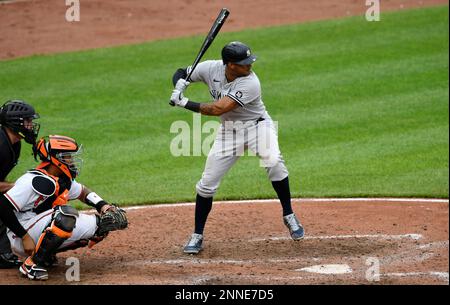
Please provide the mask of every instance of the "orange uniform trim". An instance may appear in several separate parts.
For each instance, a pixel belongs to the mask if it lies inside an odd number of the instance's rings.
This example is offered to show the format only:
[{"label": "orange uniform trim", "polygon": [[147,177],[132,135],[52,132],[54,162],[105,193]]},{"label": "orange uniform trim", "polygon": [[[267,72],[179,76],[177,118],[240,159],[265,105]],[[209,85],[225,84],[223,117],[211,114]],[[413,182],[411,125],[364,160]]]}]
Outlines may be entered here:
[{"label": "orange uniform trim", "polygon": [[52,232],[56,235],[61,238],[67,239],[71,237],[72,236],[72,232],[67,232],[55,226],[53,222],[50,228],[51,232]]},{"label": "orange uniform trim", "polygon": [[56,207],[54,206],[59,206],[67,204],[67,203],[69,199],[69,192],[70,191],[66,190],[56,198],[52,205],[52,208]]},{"label": "orange uniform trim", "polygon": [[60,169],[64,174],[70,178],[73,178],[67,165],[61,162],[57,159],[55,157],[51,156],[52,163]]},{"label": "orange uniform trim", "polygon": [[44,168],[49,165],[50,165],[50,162],[46,161],[42,162],[34,169],[36,169],[43,172],[47,175],[52,176],[48,174],[47,171],[44,170],[43,168]]},{"label": "orange uniform trim", "polygon": [[30,256],[25,260],[24,264],[29,266],[34,265],[34,263],[32,259],[32,256]]},{"label": "orange uniform trim", "polygon": [[41,244],[46,234],[46,231],[45,231],[42,233],[41,234],[37,243],[34,251],[32,254],[32,255],[37,252],[40,247]]},{"label": "orange uniform trim", "polygon": [[34,255],[38,250],[39,249],[44,238],[47,233],[47,231],[50,231],[56,235],[61,238],[67,239],[71,237],[72,236],[72,232],[67,232],[59,228],[54,225],[54,223],[53,221],[50,228],[45,230],[40,236],[35,248],[35,249],[32,255]]}]

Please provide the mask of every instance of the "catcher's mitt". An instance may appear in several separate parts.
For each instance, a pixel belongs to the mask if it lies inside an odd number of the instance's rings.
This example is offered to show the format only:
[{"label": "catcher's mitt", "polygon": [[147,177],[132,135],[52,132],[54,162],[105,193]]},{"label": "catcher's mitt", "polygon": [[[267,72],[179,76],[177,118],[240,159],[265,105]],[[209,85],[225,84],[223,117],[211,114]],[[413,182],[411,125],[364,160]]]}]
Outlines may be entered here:
[{"label": "catcher's mitt", "polygon": [[116,206],[113,206],[100,216],[97,233],[98,235],[102,236],[106,235],[109,231],[121,230],[127,228],[128,224],[127,216],[125,211]]}]

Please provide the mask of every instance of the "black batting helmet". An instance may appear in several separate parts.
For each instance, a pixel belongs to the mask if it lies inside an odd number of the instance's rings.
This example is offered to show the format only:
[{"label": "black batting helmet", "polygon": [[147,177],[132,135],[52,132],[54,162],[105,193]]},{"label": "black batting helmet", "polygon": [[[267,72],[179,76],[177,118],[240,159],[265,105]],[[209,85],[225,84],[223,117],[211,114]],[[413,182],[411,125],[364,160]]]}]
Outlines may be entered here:
[{"label": "black batting helmet", "polygon": [[247,65],[251,64],[257,60],[257,56],[253,55],[250,48],[242,42],[235,41],[227,44],[223,47],[222,52],[222,58],[224,65],[230,62],[235,64],[242,65]]},{"label": "black batting helmet", "polygon": [[3,104],[0,108],[0,125],[7,127],[24,138],[27,143],[34,144],[38,135],[40,126],[37,122],[31,122],[30,128],[24,124],[26,119],[31,120],[38,119],[39,115],[35,111],[35,110],[32,106],[21,100],[10,100]]}]

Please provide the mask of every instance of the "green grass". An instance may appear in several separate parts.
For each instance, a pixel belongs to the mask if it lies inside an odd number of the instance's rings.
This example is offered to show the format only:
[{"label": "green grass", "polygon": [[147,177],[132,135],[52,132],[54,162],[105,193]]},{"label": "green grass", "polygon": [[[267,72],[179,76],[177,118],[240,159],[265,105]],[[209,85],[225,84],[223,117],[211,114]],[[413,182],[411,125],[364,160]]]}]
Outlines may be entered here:
[{"label": "green grass", "polygon": [[[449,104],[448,87],[448,6],[383,14],[380,22],[366,22],[362,16],[344,19],[220,34],[204,59],[216,59],[227,41],[240,40],[249,44],[260,57],[253,67],[262,82],[263,99],[272,117],[279,122],[280,145],[289,170],[293,197],[357,196],[448,197]],[[172,157],[168,146],[175,135],[169,132],[172,122],[182,119],[192,123],[192,113],[167,105],[171,90],[171,76],[176,69],[191,63],[204,38],[196,36],[128,46],[46,56],[37,56],[0,62],[0,100],[22,98],[34,104],[41,115],[41,135],[62,134],[74,137],[85,146],[85,163],[79,181],[94,189],[107,200],[124,204],[188,201],[194,200],[195,184],[201,175],[206,157]],[[243,157],[226,176],[217,194],[216,199],[268,198],[276,196],[263,169],[259,168],[257,158]],[[25,170],[35,165],[28,146],[24,146],[21,161],[9,178],[14,180]],[[186,93],[193,100],[210,100],[205,85],[195,83]],[[202,117],[203,123],[211,118]]]}]

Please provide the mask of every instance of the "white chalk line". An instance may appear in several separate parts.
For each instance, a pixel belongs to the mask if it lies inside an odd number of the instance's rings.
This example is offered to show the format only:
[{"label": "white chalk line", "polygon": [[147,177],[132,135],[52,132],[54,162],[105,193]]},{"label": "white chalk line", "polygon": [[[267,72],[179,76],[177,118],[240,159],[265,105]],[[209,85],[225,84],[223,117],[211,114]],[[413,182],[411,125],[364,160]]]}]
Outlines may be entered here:
[{"label": "white chalk line", "polygon": [[[409,198],[293,198],[292,202],[296,203],[297,202],[394,202],[419,203],[449,203],[449,199],[431,199]],[[195,206],[195,202],[187,202],[183,203],[174,203],[147,205],[143,205],[128,207],[123,208],[126,210],[136,210],[152,208],[184,207]],[[227,201],[215,201],[213,205],[232,204],[254,204],[277,203],[279,199],[263,199],[261,200],[249,200]]]},{"label": "white chalk line", "polygon": [[[188,284],[197,285],[206,284],[211,281],[216,280],[246,280],[244,279],[253,280],[259,280],[268,282],[273,281],[284,281],[301,280],[305,280],[305,277],[297,276],[281,276],[259,275],[228,275],[225,277],[206,275],[201,276],[195,276],[190,278],[185,281],[181,281],[184,284]],[[387,277],[434,277],[449,283],[449,272],[444,272],[430,271],[428,272],[418,272],[396,273],[389,273],[379,274],[380,278]],[[344,274],[338,274],[341,276],[351,276],[351,273],[346,273]],[[319,275],[327,275],[325,274],[316,274]],[[176,283],[181,283],[179,281]]]},{"label": "white chalk line", "polygon": [[[187,281],[187,283],[198,284],[203,284],[209,281],[213,280],[236,279],[238,280],[243,279],[270,281],[301,280],[305,280],[305,277],[297,276],[275,276],[265,275],[261,276],[257,275],[229,275],[225,278],[226,277],[213,276],[206,275],[202,276],[193,277]],[[380,277],[435,277],[439,279],[444,281],[449,282],[449,272],[444,272],[431,271],[427,272],[418,272],[396,273],[389,273],[379,274]],[[351,275],[352,271],[338,275],[345,276]],[[319,275],[327,275],[325,274],[316,274]]]},{"label": "white chalk line", "polygon": [[[268,263],[278,263],[289,262],[304,261],[306,258],[298,259],[290,258],[288,259],[263,259],[255,260],[211,259],[184,259],[144,260],[132,261],[125,264],[128,265],[139,265],[162,264],[172,264],[176,265],[185,264],[193,265],[210,264],[241,264]],[[407,239],[418,240],[424,237],[420,234],[409,233],[411,234],[395,235],[378,234],[372,235],[348,235],[326,236],[311,236],[303,238],[312,240],[316,239],[320,240],[327,239],[341,239],[360,238],[392,240]],[[249,242],[257,242],[271,240],[290,240],[290,237],[273,237],[269,238],[258,238],[249,240]]]},{"label": "white chalk line", "polygon": [[382,274],[379,276],[386,277],[421,277],[425,276],[430,277],[436,277],[439,279],[449,282],[449,273],[447,272],[442,272],[431,271],[427,272],[417,272],[397,273],[388,273]]},{"label": "white chalk line", "polygon": [[274,263],[299,262],[304,262],[305,258],[298,259],[294,258],[289,258],[285,259],[254,259],[244,260],[222,259],[177,259],[167,260],[163,259],[159,260],[137,260],[125,263],[125,265],[165,265],[163,264],[172,265],[192,265],[215,264],[243,265],[246,264],[265,263],[269,264]]},{"label": "white chalk line", "polygon": [[[260,280],[269,282],[274,281],[304,280],[306,277],[296,276],[289,276],[251,275],[228,275],[225,277],[205,275],[203,276],[199,276],[193,277],[187,280],[184,284],[192,284],[194,285],[205,284],[212,280],[227,280],[231,279],[238,280],[246,279],[253,280]],[[449,283],[449,272],[444,272],[430,271],[428,272],[418,272],[396,273],[389,273],[379,274],[380,278],[387,277],[434,277]],[[348,276],[352,276],[352,272],[347,272],[340,274],[334,274],[332,275]],[[317,273],[316,275],[324,276],[328,275],[325,273]],[[299,269],[298,271],[305,271]]]},{"label": "white chalk line", "polygon": [[[170,264],[199,264],[233,264],[238,265],[260,263],[304,262],[305,258],[299,259],[292,259],[247,260],[230,260],[198,259],[194,260],[186,259],[164,260],[145,260],[128,262],[126,265]],[[309,198],[304,198],[300,199],[292,199],[293,202],[386,202],[433,203],[449,203],[449,199],[429,199],[407,198]],[[353,238],[392,239],[396,240],[405,238],[415,240],[421,239],[423,235],[411,233],[412,234],[394,235],[379,234],[369,235],[351,235],[329,236],[308,236],[304,239],[344,239]],[[442,272],[412,272],[408,273],[388,273],[383,276],[401,277],[414,276],[434,276],[448,281],[448,273]],[[157,208],[180,207],[187,207],[196,206],[192,201],[185,203],[143,205],[123,208],[126,210],[136,210]],[[214,202],[215,205],[220,204],[251,204],[272,203],[278,199],[265,199],[263,200],[222,201]],[[197,277],[187,283],[196,284],[201,284],[216,279],[222,279],[219,277],[204,276],[202,277]],[[302,279],[302,277],[275,277],[265,276],[260,279],[269,280],[283,280]],[[290,240],[290,237],[273,237],[267,238],[252,239],[251,242],[270,240]],[[429,245],[423,245],[425,249],[427,247],[441,246],[441,244],[436,244],[432,243]],[[255,279],[258,276],[234,276],[239,279],[243,277]],[[448,245],[448,241],[444,242],[443,246]],[[314,262],[321,259],[314,258]]]},{"label": "white chalk line", "polygon": [[449,246],[449,242],[448,240],[446,241],[442,241],[432,242],[427,244],[419,245],[418,248],[421,249],[445,248],[448,248]]},{"label": "white chalk line", "polygon": [[[222,259],[188,259],[177,259],[167,260],[163,259],[159,260],[143,260],[127,262],[125,265],[141,266],[144,265],[189,265],[193,266],[198,265],[243,265],[264,264],[285,263],[302,264],[309,260],[316,261],[321,261],[317,258],[304,257],[300,258],[272,259],[252,259],[244,260]],[[212,280],[243,279],[253,280],[274,281],[305,280],[305,277],[293,276],[271,276],[268,274],[263,276],[251,275],[227,275],[226,277],[218,276],[211,276],[207,275],[201,276],[195,276],[185,281],[181,280],[176,283],[180,284],[191,284],[195,285],[204,284]],[[427,272],[388,273],[380,274],[380,276],[389,277],[435,277],[441,280],[448,282],[449,277],[448,272],[427,271]],[[352,260],[356,258],[351,257],[343,259],[345,260],[349,259]]]},{"label": "white chalk line", "polygon": [[[381,239],[385,240],[392,239],[396,240],[401,239],[407,239],[418,240],[424,237],[420,234],[409,233],[411,234],[395,235],[380,234],[368,235],[347,235],[325,236],[307,236],[302,239],[307,240],[316,240],[316,239],[320,240],[331,239],[349,239],[358,238],[377,239]],[[272,240],[270,241],[287,240],[291,240],[291,238],[286,236],[280,237],[258,238],[249,240],[249,242],[258,242]]]},{"label": "white chalk line", "polygon": [[386,264],[402,263],[400,264],[411,263],[420,263],[424,261],[428,260],[436,256],[438,254],[433,252],[420,253],[416,253],[417,250],[424,251],[432,251],[438,249],[444,248],[448,248],[449,244],[449,240],[445,241],[441,241],[433,242],[425,244],[418,245],[405,251],[385,256],[381,260],[382,263],[388,265]]},{"label": "white chalk line", "polygon": [[231,280],[229,279],[236,280],[258,280],[266,282],[275,281],[298,280],[303,280],[305,277],[297,276],[279,276],[257,275],[228,275],[225,277],[213,276],[207,275],[199,276],[193,277],[187,280],[184,284],[188,284],[197,285],[206,284],[211,281],[216,280]]},{"label": "white chalk line", "polygon": [[[287,263],[304,263],[305,260],[320,261],[318,258],[309,258],[304,257],[300,258],[272,259],[250,259],[246,260],[224,259],[200,259],[196,258],[192,259],[187,258],[167,260],[168,259],[156,260],[144,260],[128,262],[126,265],[181,265],[189,265],[193,266],[198,265],[237,265]],[[207,276],[197,277],[187,280],[186,284],[194,284],[192,285],[204,284],[210,281],[215,280],[238,279],[244,280],[283,281],[302,280],[306,278],[294,276],[273,276],[267,275],[263,276],[249,275],[240,275],[238,276],[227,276],[226,278],[218,276]],[[311,236],[310,239],[329,239],[352,238],[364,238],[387,239],[399,240],[400,239],[408,239],[417,240],[423,237],[421,234],[411,234],[393,235],[378,234],[372,235],[352,235],[330,236]],[[448,273],[442,272],[429,271],[429,272],[388,273],[379,275],[386,277],[434,277],[448,282]],[[448,247],[448,241],[440,241],[417,246],[420,249],[424,249]],[[434,256],[430,253],[426,253],[419,257],[415,257],[414,261],[422,261]],[[392,256],[401,256],[410,254],[410,250],[403,253]],[[291,239],[288,237],[279,237],[276,239]],[[388,262],[383,259],[384,264]],[[266,239],[255,239],[258,240],[268,240]]]}]

